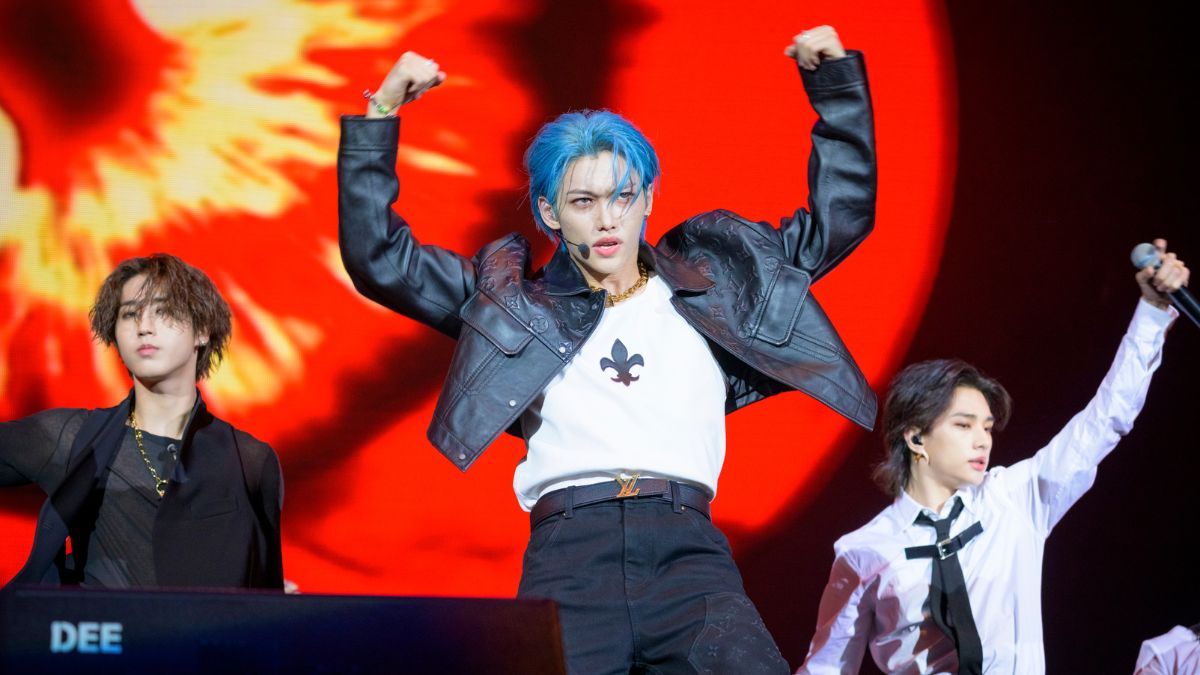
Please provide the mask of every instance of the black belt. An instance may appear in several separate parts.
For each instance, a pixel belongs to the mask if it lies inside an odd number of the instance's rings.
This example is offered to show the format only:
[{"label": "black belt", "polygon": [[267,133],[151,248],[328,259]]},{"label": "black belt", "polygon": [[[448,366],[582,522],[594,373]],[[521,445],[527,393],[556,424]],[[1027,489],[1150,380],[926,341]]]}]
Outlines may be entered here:
[{"label": "black belt", "polygon": [[616,479],[584,486],[571,486],[546,493],[536,503],[530,513],[531,529],[547,518],[561,514],[571,518],[574,508],[614,500],[654,498],[671,502],[678,513],[688,507],[710,517],[709,500],[706,492],[676,481],[660,479],[639,479],[635,477],[622,482]]}]

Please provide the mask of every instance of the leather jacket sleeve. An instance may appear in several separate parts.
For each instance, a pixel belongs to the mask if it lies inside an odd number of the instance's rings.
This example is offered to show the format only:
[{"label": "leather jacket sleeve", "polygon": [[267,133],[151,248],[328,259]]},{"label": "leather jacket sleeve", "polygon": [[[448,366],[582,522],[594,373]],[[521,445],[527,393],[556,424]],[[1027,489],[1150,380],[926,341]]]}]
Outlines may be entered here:
[{"label": "leather jacket sleeve", "polygon": [[359,116],[344,116],[341,121],[341,136],[338,159],[339,221],[339,242],[343,263],[357,290],[366,297],[403,315],[428,325],[451,337],[457,337],[461,326],[458,311],[473,291],[476,277],[475,267],[469,259],[437,246],[423,245],[414,237],[407,222],[391,209],[399,194],[399,181],[395,169],[400,121],[396,118],[369,119]]},{"label": "leather jacket sleeve", "polygon": [[860,52],[848,52],[845,58],[824,62],[814,71],[799,70],[812,106],[820,117],[812,130],[812,149],[808,165],[809,210],[799,209],[790,217],[782,219],[780,230],[785,250],[794,265],[808,273],[814,281],[824,275],[858,246],[874,227],[876,184],[876,164],[873,116],[863,56]]}]

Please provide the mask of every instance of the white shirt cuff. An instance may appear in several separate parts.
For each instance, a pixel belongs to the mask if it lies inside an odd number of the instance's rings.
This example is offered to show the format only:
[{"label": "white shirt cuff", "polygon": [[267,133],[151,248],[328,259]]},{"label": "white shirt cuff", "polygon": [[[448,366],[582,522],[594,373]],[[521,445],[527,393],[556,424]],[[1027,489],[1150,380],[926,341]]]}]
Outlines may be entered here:
[{"label": "white shirt cuff", "polygon": [[1162,334],[1170,327],[1179,315],[1178,311],[1173,307],[1169,306],[1165,309],[1161,309],[1140,298],[1128,331],[1138,342],[1154,342],[1160,339]]}]

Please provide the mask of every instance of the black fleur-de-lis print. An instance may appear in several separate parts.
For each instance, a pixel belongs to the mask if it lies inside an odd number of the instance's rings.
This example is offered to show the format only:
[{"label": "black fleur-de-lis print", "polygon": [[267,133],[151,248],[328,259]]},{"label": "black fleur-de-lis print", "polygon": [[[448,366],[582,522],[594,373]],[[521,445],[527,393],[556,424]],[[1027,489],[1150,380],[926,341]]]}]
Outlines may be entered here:
[{"label": "black fleur-de-lis print", "polygon": [[610,379],[615,382],[619,382],[627,387],[633,382],[638,380],[641,376],[632,376],[631,371],[632,367],[636,365],[644,367],[644,358],[639,354],[634,354],[630,356],[626,347],[618,338],[613,344],[611,358],[606,357],[599,360],[602,371],[612,368],[617,376]]}]

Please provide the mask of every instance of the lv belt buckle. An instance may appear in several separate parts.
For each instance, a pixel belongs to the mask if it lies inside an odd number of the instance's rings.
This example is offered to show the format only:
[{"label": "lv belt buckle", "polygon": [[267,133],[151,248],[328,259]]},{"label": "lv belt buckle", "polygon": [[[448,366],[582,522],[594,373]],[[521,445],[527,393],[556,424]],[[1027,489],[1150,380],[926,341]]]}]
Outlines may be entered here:
[{"label": "lv belt buckle", "polygon": [[636,473],[627,478],[618,475],[615,479],[621,487],[620,491],[616,496],[617,499],[622,499],[630,497],[636,497],[640,492],[640,488],[635,488],[636,482],[640,478],[640,474]]}]

